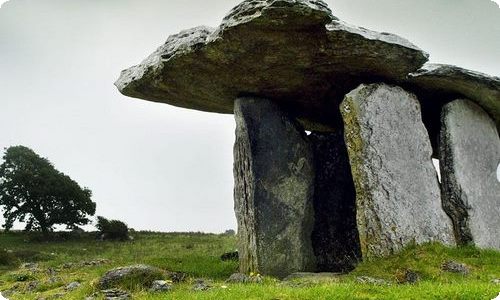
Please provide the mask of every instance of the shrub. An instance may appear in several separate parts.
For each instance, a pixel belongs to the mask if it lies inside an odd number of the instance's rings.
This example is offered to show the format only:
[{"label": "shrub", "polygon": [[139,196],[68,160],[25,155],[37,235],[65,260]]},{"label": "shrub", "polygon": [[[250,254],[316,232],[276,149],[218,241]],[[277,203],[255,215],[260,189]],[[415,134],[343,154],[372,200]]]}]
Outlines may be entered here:
[{"label": "shrub", "polygon": [[16,262],[17,264],[17,259],[12,253],[2,249],[0,249],[0,266],[10,266],[15,264]]},{"label": "shrub", "polygon": [[129,231],[128,227],[124,222],[117,220],[109,220],[103,217],[99,216],[97,218],[98,221],[96,226],[99,231],[99,235],[101,239],[106,240],[120,240],[124,241],[129,239]]}]

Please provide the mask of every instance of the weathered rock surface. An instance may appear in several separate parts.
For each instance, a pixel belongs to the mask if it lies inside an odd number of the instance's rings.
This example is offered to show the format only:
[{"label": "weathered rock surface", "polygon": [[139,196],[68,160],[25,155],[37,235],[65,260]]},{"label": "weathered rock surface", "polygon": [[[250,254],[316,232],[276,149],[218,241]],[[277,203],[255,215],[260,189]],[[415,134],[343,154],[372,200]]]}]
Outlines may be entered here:
[{"label": "weathered rock surface", "polygon": [[[420,99],[425,102],[438,103],[446,103],[461,98],[466,98],[481,106],[495,121],[497,127],[500,127],[500,78],[450,65],[438,64],[425,64],[421,69],[410,74],[408,81],[410,90],[414,91]],[[440,109],[435,111],[440,114]]]},{"label": "weathered rock surface", "polygon": [[98,283],[99,288],[104,290],[119,287],[126,288],[132,285],[133,286],[141,285],[145,287],[150,287],[155,280],[161,280],[165,275],[164,271],[155,267],[144,265],[133,265],[135,266],[122,267],[111,270],[105,273],[100,279]]},{"label": "weathered rock surface", "polygon": [[443,263],[441,267],[442,270],[445,271],[453,273],[458,273],[464,275],[468,275],[470,272],[470,268],[466,265],[465,264],[454,261],[448,261],[444,263]]},{"label": "weathered rock surface", "polygon": [[466,100],[457,100],[444,106],[442,116],[442,128],[440,142],[440,151],[444,209],[451,216],[454,226],[455,236],[460,244],[473,243],[480,247],[500,249],[500,183],[497,179],[496,172],[500,159],[500,140],[495,123],[483,109],[473,102]]},{"label": "weathered rock surface", "polygon": [[440,197],[440,190],[436,172],[433,167],[431,157],[432,150],[427,132],[421,120],[420,108],[416,97],[400,88],[381,84],[362,85],[347,95],[341,107],[345,125],[345,135],[357,196],[357,219],[361,248],[364,257],[389,255],[400,250],[405,246],[413,242],[420,243],[431,241],[439,241],[448,244],[454,244],[451,222],[442,209]]},{"label": "weathered rock surface", "polygon": [[315,224],[312,237],[314,250],[317,261],[317,271],[332,271],[341,272],[352,271],[361,257],[359,238],[356,221],[356,194],[352,177],[347,150],[344,140],[343,132],[338,131],[331,133],[322,133],[314,132],[309,135],[313,150],[315,174],[314,203]]},{"label": "weathered rock surface", "polygon": [[279,107],[269,100],[253,98],[240,98],[235,101],[236,140],[234,150],[235,208],[238,224],[240,273],[258,272],[267,275],[282,277],[297,271],[312,271],[315,267],[315,260],[311,240],[313,225],[313,208],[314,168],[311,148],[303,131]]},{"label": "weathered rock surface", "polygon": [[233,101],[240,96],[257,96],[274,100],[300,119],[307,129],[316,129],[328,130],[335,126],[338,115],[338,105],[346,93],[360,84],[379,81],[392,82],[404,80],[408,73],[415,71],[427,61],[428,55],[406,40],[395,35],[375,32],[347,24],[337,19],[322,0],[245,0],[229,13],[218,28],[198,27],[170,36],[165,44],[140,64],[123,71],[115,85],[124,95],[208,112],[233,113]]}]

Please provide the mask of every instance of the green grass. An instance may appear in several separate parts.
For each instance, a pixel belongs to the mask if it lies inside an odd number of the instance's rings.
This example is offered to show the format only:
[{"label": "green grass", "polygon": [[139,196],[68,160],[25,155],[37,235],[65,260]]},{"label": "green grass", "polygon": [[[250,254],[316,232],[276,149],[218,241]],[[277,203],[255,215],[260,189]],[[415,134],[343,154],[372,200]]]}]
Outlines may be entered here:
[{"label": "green grass", "polygon": [[[219,255],[235,249],[236,240],[233,236],[198,234],[166,233],[135,233],[133,242],[97,242],[90,234],[78,239],[48,242],[32,241],[34,237],[21,233],[0,233],[0,291],[10,289],[17,284],[17,291],[8,299],[36,299],[61,293],[65,293],[62,299],[83,299],[96,291],[95,284],[100,276],[111,268],[136,264],[147,264],[168,270],[184,272],[190,276],[187,282],[175,285],[170,293],[151,293],[141,288],[133,292],[134,299],[489,299],[495,298],[500,291],[500,285],[495,285],[490,281],[500,277],[500,252],[479,250],[472,247],[450,248],[435,244],[409,247],[401,253],[388,258],[364,262],[352,273],[329,282],[313,283],[309,281],[282,282],[272,278],[265,278],[263,284],[227,284],[223,281],[237,270],[237,261],[222,262]],[[472,272],[466,276],[441,271],[441,264],[448,260],[453,260],[468,264]],[[421,276],[421,282],[414,284],[397,284],[398,275],[410,268]],[[212,290],[194,293],[191,288],[196,277],[211,280]],[[357,276],[368,276],[384,279],[391,284],[385,285],[360,284],[356,281]],[[110,262],[97,266],[77,266],[62,268],[67,263],[77,263],[105,258]],[[37,262],[41,271],[35,272],[18,267],[25,262]],[[66,293],[63,288],[72,281],[79,281],[83,285],[74,291]],[[49,281],[50,276],[46,271],[49,267],[58,270],[54,277],[59,280]],[[32,281],[38,281],[39,285],[32,291],[26,291]],[[2,257],[2,249],[12,250],[7,253]]]}]

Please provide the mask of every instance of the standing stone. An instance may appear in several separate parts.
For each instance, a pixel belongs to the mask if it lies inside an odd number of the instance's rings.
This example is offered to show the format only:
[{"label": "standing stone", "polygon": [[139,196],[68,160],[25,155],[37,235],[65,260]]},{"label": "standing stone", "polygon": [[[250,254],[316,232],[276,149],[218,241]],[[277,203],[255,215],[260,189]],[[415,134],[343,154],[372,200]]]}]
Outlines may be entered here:
[{"label": "standing stone", "polygon": [[351,271],[361,258],[358,233],[356,221],[356,195],[343,134],[341,131],[330,133],[313,132],[309,136],[313,149],[316,176],[314,191],[314,205],[315,223],[312,237],[314,250],[317,260],[317,271],[324,272],[328,271],[341,272]]},{"label": "standing stone", "polygon": [[264,99],[248,98],[236,99],[234,110],[236,122],[236,140],[234,149],[235,203],[235,210],[238,222],[240,273],[256,272],[281,277],[300,271],[312,271],[315,267],[315,260],[311,243],[311,237],[314,219],[312,205],[314,174],[312,152],[304,131],[272,102]]},{"label": "standing stone", "polygon": [[440,137],[440,155],[442,168],[443,200],[445,211],[452,217],[456,239],[459,244],[473,243],[479,247],[500,249],[500,183],[497,179],[496,171],[500,160],[500,140],[495,123],[485,111],[476,104],[467,100],[457,100],[444,106],[441,119],[442,125]]},{"label": "standing stone", "polygon": [[416,97],[400,88],[379,84],[360,86],[348,94],[341,105],[345,128],[345,135],[357,196],[357,220],[363,257],[384,256],[397,252],[405,246],[414,242],[418,244],[431,241],[438,241],[448,244],[454,243],[451,223],[441,207],[440,190],[436,172],[431,161],[432,150],[428,134],[422,122],[419,103]]}]

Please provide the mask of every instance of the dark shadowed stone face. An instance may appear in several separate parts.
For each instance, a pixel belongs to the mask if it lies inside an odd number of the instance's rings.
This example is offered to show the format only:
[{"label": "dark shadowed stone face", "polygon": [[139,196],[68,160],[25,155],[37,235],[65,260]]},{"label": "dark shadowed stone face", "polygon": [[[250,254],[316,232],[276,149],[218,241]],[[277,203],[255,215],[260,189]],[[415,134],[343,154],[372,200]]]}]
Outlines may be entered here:
[{"label": "dark shadowed stone face", "polygon": [[235,7],[224,19],[218,28],[197,27],[169,37],[165,44],[140,64],[123,71],[116,85],[124,95],[208,112],[233,113],[233,104],[236,97],[252,95],[273,100],[295,117],[308,129],[330,130],[338,125],[338,106],[346,93],[360,84],[380,81],[395,82],[405,79],[408,73],[415,71],[425,63],[428,55],[406,40],[395,35],[375,32],[347,24],[335,18],[325,3],[318,0],[247,0]]},{"label": "dark shadowed stone face", "polygon": [[323,133],[313,132],[309,137],[313,149],[315,170],[314,202],[315,222],[312,238],[314,251],[317,259],[317,271],[347,272],[352,270],[360,260],[361,256],[356,219],[356,204],[355,199],[356,195],[347,152],[342,131],[330,133]]},{"label": "dark shadowed stone face", "polygon": [[435,240],[449,245],[454,243],[451,221],[442,209],[439,184],[431,159],[432,150],[427,132],[422,122],[419,103],[414,95],[408,93],[401,88],[382,84],[362,85],[347,95],[341,107],[345,125],[345,137],[356,190],[357,220],[361,249],[364,257],[389,255],[414,242],[418,244]]},{"label": "dark shadowed stone face", "polygon": [[444,208],[453,220],[455,234],[460,244],[472,243],[480,247],[500,249],[500,183],[496,177],[496,171],[500,158],[500,141],[495,123],[484,110],[474,103],[468,100],[457,100],[446,105],[443,110],[440,144],[441,172],[443,187],[443,196]]},{"label": "dark shadowed stone face", "polygon": [[238,224],[240,273],[256,272],[281,278],[298,271],[314,271],[315,263],[311,240],[314,219],[312,202],[314,183],[314,170],[312,152],[304,131],[276,105],[268,100],[253,98],[240,98],[235,101],[236,139],[234,148],[235,208]]}]

